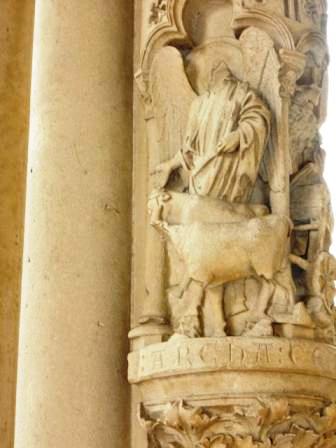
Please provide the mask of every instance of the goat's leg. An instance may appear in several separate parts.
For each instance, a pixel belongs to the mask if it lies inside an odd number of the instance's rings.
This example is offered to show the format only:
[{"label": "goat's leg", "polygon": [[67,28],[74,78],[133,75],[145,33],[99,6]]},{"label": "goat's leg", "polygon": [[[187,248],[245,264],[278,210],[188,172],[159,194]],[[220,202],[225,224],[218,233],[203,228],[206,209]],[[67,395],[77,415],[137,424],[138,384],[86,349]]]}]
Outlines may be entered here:
[{"label": "goat's leg", "polygon": [[177,294],[177,297],[181,299],[189,287],[191,283],[192,280],[187,271],[186,271],[179,286]]},{"label": "goat's leg", "polygon": [[224,309],[224,285],[205,289],[205,295],[203,308],[204,318],[204,328],[205,336],[210,337],[225,337],[226,335],[225,329],[226,325]]},{"label": "goat's leg", "polygon": [[185,304],[185,309],[182,315],[179,320],[179,324],[176,333],[182,334],[191,338],[203,336],[201,316],[200,313],[204,295],[204,289],[201,283],[191,280],[188,285],[183,294],[182,300]]},{"label": "goat's leg", "polygon": [[252,312],[249,319],[252,322],[258,322],[264,319],[268,319],[270,317],[266,313],[270,300],[274,292],[275,287],[269,280],[261,279],[262,284],[260,290],[257,301],[256,308]]}]

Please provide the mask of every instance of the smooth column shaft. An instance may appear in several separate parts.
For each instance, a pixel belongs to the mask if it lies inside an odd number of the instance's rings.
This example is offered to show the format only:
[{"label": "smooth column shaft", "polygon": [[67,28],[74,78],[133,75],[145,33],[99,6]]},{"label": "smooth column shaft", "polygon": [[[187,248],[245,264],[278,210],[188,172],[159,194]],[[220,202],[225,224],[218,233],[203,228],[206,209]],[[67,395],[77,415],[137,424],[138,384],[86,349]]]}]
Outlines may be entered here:
[{"label": "smooth column shaft", "polygon": [[132,105],[132,0],[83,0],[79,1],[57,0],[36,0],[36,6],[33,63],[24,259],[23,272],[15,448],[124,448],[128,446],[129,419],[128,390],[126,375],[127,333],[129,322],[129,289],[131,232],[130,228]]}]

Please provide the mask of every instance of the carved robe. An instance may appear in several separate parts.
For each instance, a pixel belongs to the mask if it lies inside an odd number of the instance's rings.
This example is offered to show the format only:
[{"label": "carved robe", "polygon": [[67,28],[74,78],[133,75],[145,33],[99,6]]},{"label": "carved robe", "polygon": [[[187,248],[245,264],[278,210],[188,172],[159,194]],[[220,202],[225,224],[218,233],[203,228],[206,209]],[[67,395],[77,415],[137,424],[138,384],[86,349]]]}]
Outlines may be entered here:
[{"label": "carved robe", "polygon": [[[249,84],[233,81],[227,81],[196,98],[191,106],[184,147],[181,152],[184,167],[189,173],[189,192],[203,196],[208,196],[233,202],[247,202],[253,190],[268,137],[270,128],[270,113],[263,103],[247,85]],[[221,151],[229,134],[237,129],[241,140],[236,151],[230,152]]]}]

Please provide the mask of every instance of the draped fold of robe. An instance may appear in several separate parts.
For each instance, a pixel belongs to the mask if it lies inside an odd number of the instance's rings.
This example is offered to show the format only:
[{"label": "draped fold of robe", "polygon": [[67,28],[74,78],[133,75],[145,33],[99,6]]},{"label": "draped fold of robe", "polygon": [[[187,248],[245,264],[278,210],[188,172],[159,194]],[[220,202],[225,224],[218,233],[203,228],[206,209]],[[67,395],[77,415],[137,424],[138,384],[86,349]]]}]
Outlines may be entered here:
[{"label": "draped fold of robe", "polygon": [[[191,106],[184,144],[181,154],[183,165],[189,174],[189,193],[223,199],[232,202],[247,202],[253,190],[257,178],[261,160],[266,146],[270,130],[270,113],[262,101],[249,87],[247,83],[236,81],[225,81],[222,85],[210,90],[196,98]],[[237,149],[232,152],[225,152],[225,143],[228,136],[232,131],[239,131],[240,142]]]}]

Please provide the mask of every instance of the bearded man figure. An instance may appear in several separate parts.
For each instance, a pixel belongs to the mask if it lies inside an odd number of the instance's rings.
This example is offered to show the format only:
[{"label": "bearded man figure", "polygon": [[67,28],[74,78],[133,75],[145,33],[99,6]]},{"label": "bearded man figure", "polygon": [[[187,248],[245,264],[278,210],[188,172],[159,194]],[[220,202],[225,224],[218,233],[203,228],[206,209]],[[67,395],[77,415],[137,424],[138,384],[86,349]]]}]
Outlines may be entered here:
[{"label": "bearded man figure", "polygon": [[154,172],[162,174],[161,187],[165,186],[171,173],[182,166],[187,172],[189,176],[189,193],[221,199],[231,202],[248,202],[252,193],[258,174],[261,161],[269,135],[271,115],[268,109],[261,99],[249,88],[248,84],[235,79],[224,62],[219,62],[209,70],[208,76],[204,77],[199,76],[196,86],[199,95],[191,105],[183,149],[179,150],[174,158],[158,166]]},{"label": "bearded man figure", "polygon": [[[196,58],[189,64],[188,71],[193,77],[194,88],[198,94],[191,106],[183,145],[172,159],[157,166],[153,174],[159,175],[159,187],[165,187],[173,171],[182,168],[188,175],[188,193],[234,202],[248,203],[255,185],[270,131],[271,114],[264,103],[247,84],[234,78],[226,64],[221,60],[216,60],[207,66],[207,59],[203,57]],[[198,318],[199,310],[204,294],[199,285],[191,284],[187,282],[181,290],[181,296],[187,296],[188,310],[181,322],[179,332],[192,337],[202,335]],[[225,336],[225,321],[223,309],[223,286],[210,288],[205,292],[206,302],[211,300],[211,328],[209,336]],[[261,304],[261,315],[265,310],[265,304]],[[197,61],[197,67],[192,66]]]}]

